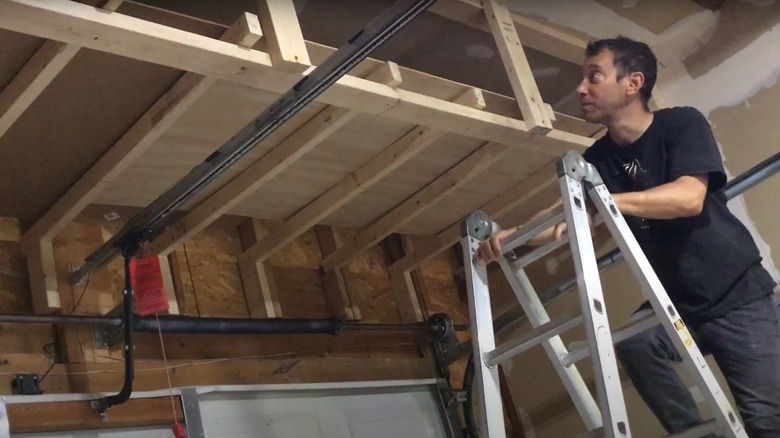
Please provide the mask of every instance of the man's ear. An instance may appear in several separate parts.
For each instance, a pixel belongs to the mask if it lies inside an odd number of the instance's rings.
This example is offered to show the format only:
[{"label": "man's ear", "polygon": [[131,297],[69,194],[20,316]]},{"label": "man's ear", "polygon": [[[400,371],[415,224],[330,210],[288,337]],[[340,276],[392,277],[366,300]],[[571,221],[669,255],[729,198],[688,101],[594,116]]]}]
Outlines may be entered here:
[{"label": "man's ear", "polygon": [[632,94],[634,93],[638,94],[644,85],[645,79],[643,73],[639,72],[634,72],[629,74],[627,78],[628,84],[628,92]]}]

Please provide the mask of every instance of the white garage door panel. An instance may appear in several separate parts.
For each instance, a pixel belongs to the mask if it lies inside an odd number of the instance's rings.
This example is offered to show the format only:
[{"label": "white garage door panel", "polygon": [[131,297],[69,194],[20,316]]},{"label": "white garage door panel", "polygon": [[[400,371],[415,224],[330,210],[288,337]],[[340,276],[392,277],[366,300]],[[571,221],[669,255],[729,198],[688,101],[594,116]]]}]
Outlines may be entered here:
[{"label": "white garage door panel", "polygon": [[376,388],[377,393],[353,390],[272,391],[260,393],[220,393],[199,395],[201,417],[205,434],[209,438],[245,438],[261,436],[265,438],[391,438],[446,437],[436,402],[428,388],[410,388],[401,390],[388,388]]},{"label": "white garage door panel", "polygon": [[316,410],[287,405],[280,406],[272,400],[248,400],[243,397],[239,400],[232,399],[210,400],[201,400],[201,410],[204,429],[207,437],[252,438],[259,436],[271,438],[281,437],[300,438],[317,438],[322,437],[322,420]]}]

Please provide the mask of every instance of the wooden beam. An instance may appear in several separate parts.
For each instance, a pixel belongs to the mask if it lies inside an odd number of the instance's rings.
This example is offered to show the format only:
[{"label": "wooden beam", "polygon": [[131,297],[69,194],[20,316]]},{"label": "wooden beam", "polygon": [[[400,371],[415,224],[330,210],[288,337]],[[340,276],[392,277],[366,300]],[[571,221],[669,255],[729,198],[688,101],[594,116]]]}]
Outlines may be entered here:
[{"label": "wooden beam", "polygon": [[[247,250],[240,257],[243,261],[265,260],[316,224],[372,186],[406,162],[446,135],[444,131],[418,126],[373,157],[287,220],[272,234]],[[471,89],[454,101],[467,106],[476,107],[484,107],[485,103],[481,91],[477,89]]]},{"label": "wooden beam", "polygon": [[[556,182],[554,164],[552,163],[545,166],[540,170],[519,182],[514,186],[491,200],[479,208],[490,217],[497,220],[516,207],[528,201],[553,186]],[[436,239],[424,247],[416,246],[414,251],[389,267],[390,274],[404,272],[408,273],[423,263],[433,258],[453,245],[461,238],[461,220],[435,235]]]},{"label": "wooden beam", "polygon": [[[276,285],[274,281],[271,265],[264,261],[246,261],[239,258],[238,263],[250,317],[255,318],[279,318],[283,316]],[[267,237],[269,231],[257,219],[249,218],[239,226],[239,233],[243,251]]]},{"label": "wooden beam", "polygon": [[[254,162],[230,181],[195,207],[179,220],[154,239],[144,250],[144,254],[166,254],[173,250],[177,245],[190,239],[205,228],[211,223],[257,191],[265,184],[285,170],[303,156],[356,117],[359,113],[329,106],[307,121],[292,134],[273,147],[270,151]],[[381,80],[393,84],[401,83],[400,72],[396,64],[391,62],[382,65],[366,78],[370,80]],[[248,262],[260,259],[244,257],[244,264],[249,267]]]},{"label": "wooden beam", "polygon": [[[520,39],[524,46],[563,60],[579,65],[585,60],[585,51],[588,41],[533,19],[511,11],[511,17]],[[479,0],[439,0],[428,9],[434,13],[477,29],[490,33],[491,31]]]},{"label": "wooden beam", "polygon": [[[7,0],[0,3],[0,27],[19,32],[81,45],[96,50],[167,66],[241,84],[276,93],[288,89],[302,78],[301,73],[292,73],[273,68],[269,54],[254,50],[250,51],[210,38],[120,14],[104,14],[74,2],[54,2],[42,0]],[[346,75],[317,98],[319,102],[361,112],[434,128],[487,141],[525,148],[557,156],[571,149],[582,151],[593,143],[593,139],[553,129],[546,136],[533,135],[523,121],[462,106],[418,93],[394,89],[388,86],[352,76]]]},{"label": "wooden beam", "polygon": [[358,234],[353,240],[325,259],[322,264],[326,271],[330,271],[344,267],[359,253],[377,243],[389,234],[429,208],[437,201],[453,191],[480,173],[509,151],[509,146],[492,143],[486,143],[438,178],[383,216]]},{"label": "wooden beam", "polygon": [[[170,376],[173,387],[224,385],[273,384],[374,381],[383,380],[426,379],[435,377],[435,369],[430,359],[393,357],[367,358],[329,358],[300,356],[287,359],[239,359],[220,361],[173,361],[169,360],[168,364],[173,370]],[[122,362],[73,364],[69,371],[92,374],[77,375],[79,382],[72,388],[72,392],[87,392],[91,393],[114,392],[122,386],[123,366]],[[143,361],[136,364],[134,391],[145,391],[167,389],[168,385],[162,361]],[[60,371],[60,367],[56,366],[52,372]]]},{"label": "wooden beam", "polygon": [[53,246],[51,240],[42,240],[37,243],[33,249],[26,254],[30,287],[32,296],[33,311],[37,314],[44,314],[57,312],[61,307],[57,277],[56,272]]},{"label": "wooden beam", "polygon": [[[0,137],[2,137],[15,122],[74,57],[80,51],[81,47],[75,44],[68,44],[47,39],[43,44],[3,90],[0,94]],[[122,2],[115,0],[102,6],[105,11],[113,12]]]},{"label": "wooden beam", "polygon": [[[215,78],[186,73],[66,192],[22,237],[21,246],[24,252],[33,250],[38,241],[53,238],[65,225],[71,221],[89,204],[116,178],[141,155],[152,146],[159,137],[181,116],[216,82]],[[239,36],[241,41],[248,42],[247,38],[235,29],[256,29],[257,25],[241,24],[245,22],[257,22],[257,17],[250,14],[245,14],[224,34],[228,36]],[[62,2],[78,8],[84,6],[73,2]],[[255,42],[262,35],[254,34]],[[105,20],[113,15],[103,15]],[[247,50],[237,46],[236,50]]]},{"label": "wooden beam", "polygon": [[481,0],[488,23],[495,40],[517,102],[528,128],[537,133],[545,134],[553,129],[552,122],[537,85],[527,58],[522,46],[510,12],[501,0]]},{"label": "wooden beam", "polygon": [[[330,310],[332,316],[349,320],[354,321],[362,319],[358,304],[353,303],[349,294],[346,280],[341,269],[337,269],[323,272],[322,280],[322,284]],[[315,231],[323,258],[325,258],[332,254],[336,253],[341,245],[340,239],[333,227],[322,225],[316,225]]]},{"label": "wooden beam", "polygon": [[267,34],[268,49],[273,66],[290,72],[304,72],[311,64],[294,5],[293,0],[257,0],[260,24]]},{"label": "wooden beam", "polygon": [[174,396],[173,406],[171,397],[139,398],[131,398],[126,402],[112,408],[105,423],[92,406],[90,401],[76,401],[17,403],[10,403],[6,405],[8,418],[11,432],[15,434],[28,433],[54,432],[58,431],[115,428],[172,425],[175,420],[184,421],[180,396]]}]

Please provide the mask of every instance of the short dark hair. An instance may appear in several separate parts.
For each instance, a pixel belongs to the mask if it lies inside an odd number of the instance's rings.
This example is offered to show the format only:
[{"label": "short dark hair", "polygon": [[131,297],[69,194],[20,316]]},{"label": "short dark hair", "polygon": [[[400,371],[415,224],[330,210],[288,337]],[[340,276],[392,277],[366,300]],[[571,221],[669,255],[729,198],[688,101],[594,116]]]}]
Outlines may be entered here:
[{"label": "short dark hair", "polygon": [[654,54],[648,45],[623,36],[614,38],[602,39],[590,42],[586,48],[586,55],[589,58],[598,54],[604,50],[609,50],[613,52],[614,56],[614,63],[618,71],[618,81],[630,73],[638,72],[643,73],[645,80],[644,84],[640,91],[640,97],[646,108],[647,107],[657,78],[657,60]]}]

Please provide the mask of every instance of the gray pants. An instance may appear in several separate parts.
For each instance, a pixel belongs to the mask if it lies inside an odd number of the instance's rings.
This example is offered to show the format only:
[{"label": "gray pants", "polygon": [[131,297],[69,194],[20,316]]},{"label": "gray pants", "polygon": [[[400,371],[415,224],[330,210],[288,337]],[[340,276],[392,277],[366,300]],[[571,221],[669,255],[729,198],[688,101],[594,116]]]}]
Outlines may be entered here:
[{"label": "gray pants", "polygon": [[[693,337],[703,354],[712,354],[727,381],[745,425],[747,433],[751,438],[780,437],[780,309],[771,295],[734,310],[725,316],[706,323],[692,331]],[[616,354],[640,395],[662,424],[668,433],[678,433],[702,422],[701,416],[690,393],[672,366],[671,361],[680,362],[681,358],[661,326],[657,326],[616,344]]]}]

